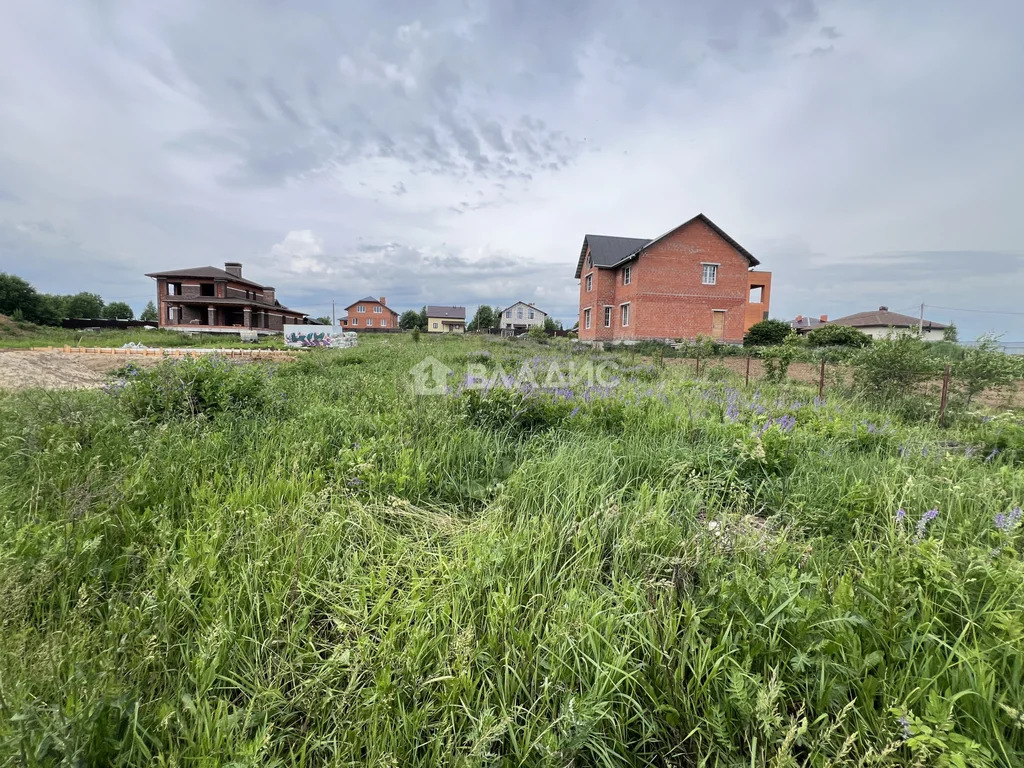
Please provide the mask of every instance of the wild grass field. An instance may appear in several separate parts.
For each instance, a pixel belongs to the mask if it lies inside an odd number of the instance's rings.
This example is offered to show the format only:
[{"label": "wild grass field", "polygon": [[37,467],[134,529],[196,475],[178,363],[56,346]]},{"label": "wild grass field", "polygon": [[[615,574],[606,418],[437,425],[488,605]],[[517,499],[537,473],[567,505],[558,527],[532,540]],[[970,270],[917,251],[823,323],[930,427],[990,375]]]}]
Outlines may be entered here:
[{"label": "wild grass field", "polygon": [[[358,349],[307,352],[298,363],[238,366],[215,360],[169,362],[147,371],[123,370],[105,391],[0,394],[0,754],[11,765],[316,766],[1018,766],[1024,763],[1024,532],[1024,421],[1019,413],[959,411],[945,430],[832,389],[822,402],[807,384],[751,385],[724,369],[699,379],[682,366],[658,366],[620,354],[574,352],[567,343],[367,336]],[[485,378],[527,369],[543,385],[555,362],[563,369],[616,364],[618,385],[557,381],[549,392],[465,388],[466,365]],[[428,355],[451,368],[446,394],[416,397],[408,371]]]}]

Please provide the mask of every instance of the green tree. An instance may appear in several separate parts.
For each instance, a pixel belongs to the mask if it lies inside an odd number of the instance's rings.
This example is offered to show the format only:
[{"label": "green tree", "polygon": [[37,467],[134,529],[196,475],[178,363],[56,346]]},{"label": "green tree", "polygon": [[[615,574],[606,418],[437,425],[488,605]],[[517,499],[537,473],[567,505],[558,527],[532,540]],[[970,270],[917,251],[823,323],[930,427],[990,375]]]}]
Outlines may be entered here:
[{"label": "green tree", "polygon": [[493,327],[494,323],[493,312],[490,306],[486,305],[480,305],[467,328],[470,331],[488,331]]},{"label": "green tree", "polygon": [[951,323],[943,331],[943,340],[949,342],[958,343],[958,331],[956,325]]},{"label": "green tree", "polygon": [[853,327],[840,325],[824,325],[811,331],[807,335],[808,345],[813,347],[830,346],[840,346],[860,348],[870,345],[871,337],[867,334]]},{"label": "green tree", "polygon": [[140,320],[151,322],[158,322],[158,312],[154,302],[153,301],[149,301],[139,317]]},{"label": "green tree", "polygon": [[0,273],[0,314],[12,316],[18,311],[23,318],[35,323],[38,319],[39,311],[39,296],[32,285],[20,277],[5,273]]},{"label": "green tree", "polygon": [[413,310],[407,310],[400,315],[399,322],[399,327],[405,330],[419,329],[420,317],[419,313]]},{"label": "green tree", "polygon": [[116,301],[104,306],[102,312],[102,318],[114,320],[129,320],[134,319],[134,313],[131,307],[126,302]]},{"label": "green tree", "polygon": [[757,322],[749,328],[744,338],[744,346],[773,346],[782,344],[794,331],[786,321],[771,319]]},{"label": "green tree", "polygon": [[551,331],[560,330],[559,326],[560,324],[559,322],[557,325],[555,320],[549,316],[546,316],[543,325],[544,331]]},{"label": "green tree", "polygon": [[80,293],[67,297],[65,309],[68,317],[73,318],[99,318],[103,316],[104,303],[102,299],[98,294],[86,292],[80,292]]},{"label": "green tree", "polygon": [[65,306],[66,302],[65,297],[59,295],[49,294],[39,294],[38,316],[36,322],[41,325],[54,326],[60,326],[63,319],[67,316]]},{"label": "green tree", "polygon": [[331,317],[327,316],[321,316],[314,318],[317,322],[326,325],[332,325],[333,321]]},{"label": "green tree", "polygon": [[425,305],[421,310],[419,314],[418,320],[419,320],[418,326],[421,331],[427,331],[428,327],[428,319]]}]

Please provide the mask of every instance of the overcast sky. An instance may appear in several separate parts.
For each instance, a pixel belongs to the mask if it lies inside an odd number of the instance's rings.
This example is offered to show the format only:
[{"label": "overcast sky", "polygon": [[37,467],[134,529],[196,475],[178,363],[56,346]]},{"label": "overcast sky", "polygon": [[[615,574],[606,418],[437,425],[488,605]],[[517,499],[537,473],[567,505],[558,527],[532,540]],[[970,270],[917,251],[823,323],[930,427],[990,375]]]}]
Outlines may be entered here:
[{"label": "overcast sky", "polygon": [[[276,286],[282,302],[315,315],[373,293],[400,310],[429,303],[476,305],[527,300],[572,323],[579,293],[573,274],[585,232],[651,238],[703,211],[774,271],[772,316],[840,315],[884,305],[916,315],[918,305],[1024,312],[1024,45],[1024,3],[1006,2],[762,0],[555,2],[176,2],[172,3],[28,2],[7,5],[0,31],[0,270],[21,274],[47,293],[92,290],[140,309],[155,291],[144,272],[242,260],[247,277]],[[928,319],[956,322],[965,336],[992,329],[1024,341],[1024,316],[927,310]]]}]

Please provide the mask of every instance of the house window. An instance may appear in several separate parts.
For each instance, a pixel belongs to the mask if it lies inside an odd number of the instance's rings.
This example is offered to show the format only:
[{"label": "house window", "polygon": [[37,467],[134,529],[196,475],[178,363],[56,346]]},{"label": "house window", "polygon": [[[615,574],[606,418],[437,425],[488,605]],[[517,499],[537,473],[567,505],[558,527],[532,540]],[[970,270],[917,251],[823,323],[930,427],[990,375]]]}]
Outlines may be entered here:
[{"label": "house window", "polygon": [[383,312],[383,307],[379,305],[375,305],[373,309],[373,312],[377,314],[382,314]]},{"label": "house window", "polygon": [[591,329],[591,311],[589,308],[584,310],[584,325],[586,329]]},{"label": "house window", "polygon": [[586,292],[590,292],[592,289],[592,274],[586,276],[585,283],[585,288]]},{"label": "house window", "polygon": [[359,319],[357,318],[351,318],[351,323],[353,326],[358,325]]},{"label": "house window", "polygon": [[385,328],[387,327],[387,320],[382,319],[380,322],[380,327]]},{"label": "house window", "polygon": [[508,319],[512,318],[511,317],[511,310],[509,310],[505,312],[505,317]]},{"label": "house window", "polygon": [[628,327],[629,323],[630,313],[630,303],[625,304],[621,305],[621,327]]},{"label": "house window", "polygon": [[438,323],[433,321],[432,326],[434,329],[438,328]]},{"label": "house window", "polygon": [[521,308],[517,309],[517,319],[522,319],[523,317],[523,310],[524,309]]},{"label": "house window", "polygon": [[611,326],[613,307],[607,305],[604,309],[604,327],[609,327]]},{"label": "house window", "polygon": [[215,297],[215,285],[211,283],[200,284],[200,295],[206,297]]},{"label": "house window", "polygon": [[535,314],[533,310],[529,310],[528,316],[530,320],[535,319]]},{"label": "house window", "polygon": [[173,323],[175,319],[175,308],[168,306],[167,309],[167,318],[169,322]]},{"label": "house window", "polygon": [[368,327],[372,327],[373,325],[373,319],[369,317],[366,321],[366,326]]},{"label": "house window", "polygon": [[181,295],[181,283],[176,283],[168,282],[167,285],[167,295]]},{"label": "house window", "polygon": [[357,305],[357,312],[360,313],[365,313],[365,305]]},{"label": "house window", "polygon": [[624,266],[623,275],[623,285],[629,285],[631,282],[631,265]]},{"label": "house window", "polygon": [[715,285],[717,281],[717,275],[718,265],[706,263],[702,265],[702,283],[705,285]]}]

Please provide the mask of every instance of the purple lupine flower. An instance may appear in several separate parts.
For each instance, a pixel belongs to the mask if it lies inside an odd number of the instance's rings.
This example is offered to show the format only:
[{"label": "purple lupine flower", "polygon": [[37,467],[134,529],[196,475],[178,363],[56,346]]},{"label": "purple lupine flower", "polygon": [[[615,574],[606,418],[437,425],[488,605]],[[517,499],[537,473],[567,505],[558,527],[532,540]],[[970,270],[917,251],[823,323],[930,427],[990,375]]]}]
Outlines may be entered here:
[{"label": "purple lupine flower", "polygon": [[911,724],[909,718],[904,714],[898,718],[898,723],[901,727],[902,732],[901,735],[903,742],[908,741],[912,736]]},{"label": "purple lupine flower", "polygon": [[576,406],[572,411],[570,414],[570,418],[574,417],[578,414],[580,410],[580,406]]},{"label": "purple lupine flower", "polygon": [[1022,516],[1022,510],[1019,506],[1012,509],[1009,514],[1003,513],[997,514],[994,519],[994,524],[997,529],[1004,532],[1008,532],[1013,530],[1020,524]]},{"label": "purple lupine flower", "polygon": [[925,512],[919,520],[916,526],[916,530],[915,541],[919,541],[924,538],[927,531],[928,524],[938,517],[939,512],[936,507]]},{"label": "purple lupine flower", "polygon": [[902,508],[897,510],[895,517],[897,522],[901,522],[901,523],[905,520],[906,516],[906,511]]}]

